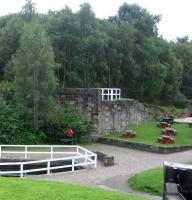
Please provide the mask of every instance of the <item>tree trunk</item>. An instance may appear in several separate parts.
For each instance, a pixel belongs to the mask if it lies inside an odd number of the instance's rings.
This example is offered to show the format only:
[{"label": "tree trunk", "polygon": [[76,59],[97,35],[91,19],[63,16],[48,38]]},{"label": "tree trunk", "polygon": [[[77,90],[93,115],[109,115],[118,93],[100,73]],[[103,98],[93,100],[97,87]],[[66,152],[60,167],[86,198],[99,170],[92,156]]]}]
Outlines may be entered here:
[{"label": "tree trunk", "polygon": [[34,67],[33,76],[33,121],[34,129],[37,130],[38,130],[38,96],[37,92],[38,80],[38,71],[37,67]]}]

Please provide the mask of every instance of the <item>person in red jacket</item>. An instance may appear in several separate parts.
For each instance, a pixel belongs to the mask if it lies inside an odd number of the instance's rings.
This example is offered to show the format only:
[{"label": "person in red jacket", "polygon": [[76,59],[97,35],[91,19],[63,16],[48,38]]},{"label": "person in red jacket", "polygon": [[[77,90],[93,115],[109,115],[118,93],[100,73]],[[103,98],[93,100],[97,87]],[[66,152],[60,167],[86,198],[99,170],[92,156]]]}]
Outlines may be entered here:
[{"label": "person in red jacket", "polygon": [[74,133],[72,129],[70,128],[68,128],[66,132],[66,136],[69,137],[73,137],[74,135]]}]

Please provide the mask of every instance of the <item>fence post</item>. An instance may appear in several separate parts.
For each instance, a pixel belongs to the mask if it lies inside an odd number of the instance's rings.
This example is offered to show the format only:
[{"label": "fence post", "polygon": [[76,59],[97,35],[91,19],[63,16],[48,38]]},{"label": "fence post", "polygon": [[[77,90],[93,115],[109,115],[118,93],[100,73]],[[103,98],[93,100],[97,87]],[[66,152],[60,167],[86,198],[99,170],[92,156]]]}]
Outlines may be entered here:
[{"label": "fence post", "polygon": [[20,169],[20,177],[23,178],[23,164],[21,162]]},{"label": "fence post", "polygon": [[80,147],[76,146],[76,153],[78,157],[79,155],[79,148]]},{"label": "fence post", "polygon": [[88,154],[86,150],[85,155],[85,164],[87,164],[87,158]]},{"label": "fence post", "polygon": [[50,175],[50,161],[48,161],[47,164],[47,174]]},{"label": "fence post", "polygon": [[0,159],[2,156],[2,150],[0,145]]},{"label": "fence post", "polygon": [[25,160],[27,157],[27,145],[25,145]]},{"label": "fence post", "polygon": [[95,155],[94,160],[95,161],[94,166],[95,170],[97,167],[97,155]]},{"label": "fence post", "polygon": [[74,172],[74,167],[75,161],[74,163],[74,158],[72,158],[72,172]]},{"label": "fence post", "polygon": [[51,145],[51,158],[53,158],[53,147]]}]

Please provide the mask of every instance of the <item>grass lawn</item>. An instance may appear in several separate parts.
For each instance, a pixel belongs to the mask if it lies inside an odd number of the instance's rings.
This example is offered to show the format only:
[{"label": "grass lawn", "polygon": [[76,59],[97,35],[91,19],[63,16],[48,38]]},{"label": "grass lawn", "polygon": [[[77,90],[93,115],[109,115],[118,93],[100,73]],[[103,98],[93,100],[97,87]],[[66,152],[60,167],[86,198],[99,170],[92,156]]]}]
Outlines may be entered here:
[{"label": "grass lawn", "polygon": [[147,199],[137,196],[131,195],[127,195],[119,193],[112,192],[99,189],[92,189],[87,187],[76,185],[45,181],[29,180],[25,180],[17,178],[7,178],[1,177],[0,180],[0,199],[5,200],[96,200],[100,199],[109,200],[147,200]]},{"label": "grass lawn", "polygon": [[192,128],[190,128],[187,124],[175,123],[171,127],[177,131],[177,135],[172,137],[176,140],[175,144],[161,144],[157,142],[157,138],[159,137],[162,129],[157,127],[157,122],[146,122],[148,123],[143,123],[143,124],[131,127],[128,129],[126,130],[132,130],[137,133],[137,134],[136,138],[129,138],[129,139],[121,137],[121,134],[117,133],[118,134],[110,134],[106,136],[108,138],[126,141],[129,141],[134,142],[147,144],[159,146],[177,146],[192,145]]},{"label": "grass lawn", "polygon": [[[162,196],[163,192],[163,168],[155,168],[157,169],[148,170],[135,175],[136,176],[131,177],[128,181],[129,186],[135,190],[141,191],[152,194]],[[192,162],[187,163],[190,164],[192,164]]]},{"label": "grass lawn", "polygon": [[135,190],[141,191],[152,194],[162,196],[163,192],[163,170],[162,168],[158,168],[156,169],[148,170],[138,174],[132,177],[128,180],[129,186]]}]

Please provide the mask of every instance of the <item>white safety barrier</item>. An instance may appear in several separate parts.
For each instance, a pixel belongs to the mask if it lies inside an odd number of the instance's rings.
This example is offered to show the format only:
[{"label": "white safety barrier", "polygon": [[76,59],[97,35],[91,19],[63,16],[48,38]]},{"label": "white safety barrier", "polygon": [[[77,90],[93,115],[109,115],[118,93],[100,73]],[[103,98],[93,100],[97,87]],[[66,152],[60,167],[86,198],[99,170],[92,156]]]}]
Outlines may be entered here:
[{"label": "white safety barrier", "polygon": [[[19,170],[11,171],[9,169],[2,171],[0,171],[0,175],[19,174],[21,178],[22,177],[28,173],[33,172],[47,171],[47,174],[50,174],[51,170],[69,168],[70,166],[73,172],[77,166],[85,166],[92,165],[95,169],[97,166],[97,155],[94,153],[84,148],[77,145],[0,145],[0,158],[2,158],[7,155],[15,155],[14,157],[15,159],[17,155],[22,155],[22,159],[23,158],[27,159],[30,158],[30,155],[46,155],[49,157],[48,158],[41,160],[30,161],[16,162],[4,162],[0,163],[0,166],[20,166]],[[38,163],[45,163],[47,167],[40,168],[38,167],[34,169],[25,169],[27,165],[36,164]],[[51,166],[51,164],[56,161],[71,161],[71,164],[55,166]],[[59,155],[60,157],[58,158],[54,158],[54,155]],[[43,151],[39,151],[39,149],[43,149]],[[67,155],[69,156],[67,157],[63,157]]]},{"label": "white safety barrier", "polygon": [[101,88],[101,91],[102,101],[109,101],[120,100],[121,98],[121,89],[117,88]]}]

